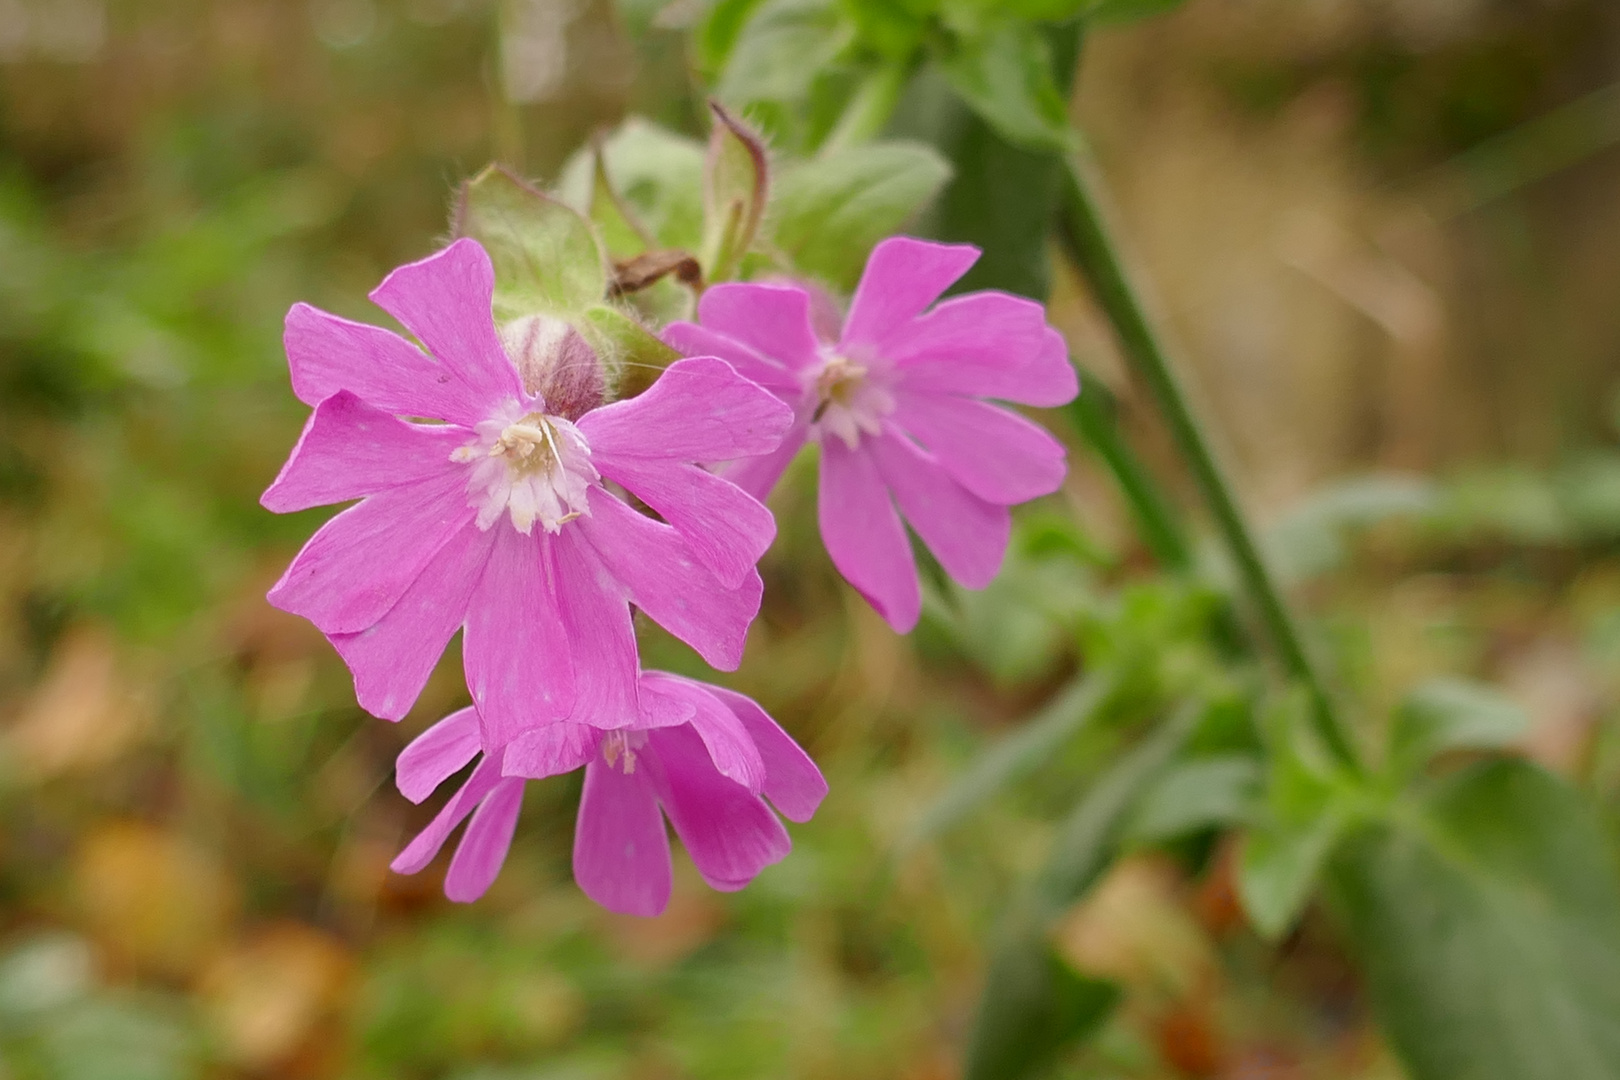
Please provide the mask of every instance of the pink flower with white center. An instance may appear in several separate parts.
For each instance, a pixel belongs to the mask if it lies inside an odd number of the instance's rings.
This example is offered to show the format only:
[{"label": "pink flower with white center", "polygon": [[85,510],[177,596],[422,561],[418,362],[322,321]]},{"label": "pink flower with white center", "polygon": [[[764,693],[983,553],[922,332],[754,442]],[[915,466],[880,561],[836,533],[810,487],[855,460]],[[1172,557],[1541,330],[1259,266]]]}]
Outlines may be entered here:
[{"label": "pink flower with white center", "polygon": [[[606,406],[558,393],[559,407],[526,388],[492,320],[492,265],[480,244],[462,239],[434,255],[394,271],[371,295],[425,346],[426,352],[394,333],[297,304],[287,317],[286,344],[294,392],[315,409],[292,455],[261,501],[277,513],[359,498],[316,532],[268,595],[272,605],[308,618],[326,634],[353,672],[359,703],[374,715],[397,720],[410,709],[450,638],[461,628],[466,678],[482,719],[484,744],[498,748],[530,726],[582,716],[635,717],[639,664],[630,611],[632,603],[720,668],[735,669],[763,590],[754,564],[775,537],[772,516],[757,500],[694,464],[773,450],[791,421],[790,409],[717,358],[675,362],[646,392]],[[638,512],[604,486],[604,479],[620,483],[659,513],[663,522]]]},{"label": "pink flower with white center", "polygon": [[[533,729],[501,749],[485,753],[464,784],[391,864],[396,873],[417,873],[433,860],[454,829],[471,815],[445,878],[445,895],[463,903],[480,897],[492,883],[506,857],[518,818],[524,782],[586,768],[578,815],[573,856],[575,880],[591,899],[614,912],[652,917],[664,910],[672,887],[671,853],[663,819],[666,814],[704,880],[719,891],[736,891],[789,852],[792,841],[765,799],[792,822],[809,821],[826,793],[827,784],[809,756],[752,700],[729,690],[664,673],[648,671],[641,676],[640,709],[630,723],[607,730],[591,725],[560,723]],[[477,712],[469,707],[447,717],[413,741],[398,757],[395,782],[406,797],[418,803],[482,752]]]},{"label": "pink flower with white center", "polygon": [[793,285],[722,284],[705,291],[698,310],[700,324],[676,323],[666,328],[665,339],[684,353],[720,356],[795,409],[795,424],[774,453],[732,463],[719,471],[755,496],[764,499],[801,446],[812,440],[822,448],[818,519],[825,545],[839,571],[897,631],[908,632],[921,612],[919,582],[901,514],[955,580],[969,588],[985,587],[1000,568],[1010,534],[1010,506],[1057,490],[1066,472],[1065,450],[1046,430],[986,398],[1048,408],[1067,403],[1079,390],[1063,338],[1047,325],[1039,303],[991,290],[933,302],[977,260],[978,248],[895,237],[874,248],[836,340],[817,339],[810,292]]}]

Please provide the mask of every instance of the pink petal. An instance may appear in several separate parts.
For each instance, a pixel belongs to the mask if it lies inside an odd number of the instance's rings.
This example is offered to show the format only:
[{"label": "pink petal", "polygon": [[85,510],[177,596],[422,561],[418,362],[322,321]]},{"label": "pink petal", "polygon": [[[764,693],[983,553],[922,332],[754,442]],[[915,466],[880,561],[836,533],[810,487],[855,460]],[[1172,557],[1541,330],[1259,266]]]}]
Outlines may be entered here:
[{"label": "pink petal", "polygon": [[610,729],[634,724],[639,713],[636,686],[639,673],[639,659],[626,589],[587,541],[581,529],[609,504],[622,507],[623,503],[601,488],[592,488],[589,498],[591,515],[569,524],[551,542],[556,562],[557,589],[574,665],[575,698],[571,716],[574,722]]},{"label": "pink petal", "polygon": [[1066,473],[1066,451],[1062,444],[1042,427],[1005,408],[970,399],[932,394],[913,393],[897,395],[897,409],[889,420],[925,445],[947,472],[971,492],[992,503],[1014,505],[1058,490]]},{"label": "pink petal", "polygon": [[793,286],[737,283],[715,285],[704,291],[698,307],[699,320],[703,327],[731,338],[762,356],[775,360],[791,370],[800,370],[818,362],[819,345],[811,323],[810,296],[804,289]]},{"label": "pink petal", "polygon": [[663,340],[686,357],[716,357],[731,365],[742,376],[768,389],[786,401],[803,396],[804,388],[798,376],[777,360],[759,354],[727,336],[693,323],[681,321],[670,324],[662,332]]},{"label": "pink petal", "polygon": [[984,501],[955,481],[931,455],[891,428],[875,439],[866,440],[880,475],[893,493],[904,516],[951,576],[966,587],[977,589],[988,585],[1000,568],[1010,536],[1010,513],[1006,507]]},{"label": "pink petal", "polygon": [[305,545],[267,596],[272,606],[305,617],[327,634],[356,632],[374,624],[386,614],[435,557],[441,548],[473,520],[474,512],[466,499],[464,474],[448,470],[430,479],[384,490],[331,518]]},{"label": "pink petal", "polygon": [[503,771],[505,775],[541,779],[570,772],[584,765],[594,757],[600,744],[601,730],[588,725],[565,722],[556,722],[529,729],[516,737],[505,749]]},{"label": "pink petal", "polygon": [[776,537],[774,517],[764,505],[731,482],[690,464],[597,454],[593,460],[601,474],[623,485],[648,505],[684,537],[694,554],[727,588],[739,587]]},{"label": "pink petal", "polygon": [[719,890],[733,891],[751,880],[766,866],[782,860],[791,849],[791,840],[779,820],[760,797],[717,773],[703,743],[690,726],[651,731],[647,749],[656,753],[658,764],[659,796],[676,832],[705,881]]},{"label": "pink petal", "polygon": [[396,785],[401,793],[413,803],[420,803],[442,783],[468,764],[481,750],[479,725],[475,710],[469,707],[457,711],[442,719],[413,740],[399,755],[396,761]]},{"label": "pink petal", "polygon": [[453,857],[444,882],[444,891],[449,900],[465,903],[474,901],[484,894],[497,876],[509,851],[522,803],[524,781],[520,779],[502,779],[479,805],[467,827]]},{"label": "pink petal", "polygon": [[746,696],[712,684],[706,688],[740,719],[762,758],[767,770],[763,791],[780,813],[796,823],[810,820],[828,791],[828,784],[812,759],[760,706]]},{"label": "pink petal", "polygon": [[[1065,404],[1077,392],[1077,380],[1060,335],[1045,325],[1043,309],[1032,301],[998,292],[981,292],[948,300],[892,337],[885,346],[885,354],[898,368],[901,388],[926,392],[988,397],[1040,406]],[[1053,336],[1062,354],[1053,363]]]},{"label": "pink petal", "polygon": [[919,618],[921,602],[919,585],[908,538],[874,462],[864,446],[852,451],[836,438],[823,441],[817,513],[824,544],[836,568],[898,633],[910,632]]},{"label": "pink petal", "polygon": [[494,272],[486,252],[475,240],[464,238],[421,260],[395,269],[370,295],[371,299],[405,326],[448,371],[467,385],[485,409],[507,398],[523,399],[524,393],[517,372],[498,338],[492,311]]},{"label": "pink petal", "polygon": [[660,692],[681,698],[692,707],[689,724],[702,740],[714,768],[723,776],[757,795],[761,791],[766,775],[765,763],[742,722],[705,684],[660,672],[645,672],[642,678],[643,690],[652,685]]},{"label": "pink petal", "polygon": [[648,390],[634,398],[610,404],[586,414],[577,424],[595,452],[610,456],[627,456],[706,463],[766,453],[776,448],[793,421],[792,411],[771,393],[744,378],[723,361],[710,357],[700,357],[674,362]]},{"label": "pink petal", "polygon": [[482,394],[412,344],[387,329],[343,319],[302,303],[291,307],[285,321],[284,341],[294,392],[298,399],[312,406],[342,390],[348,390],[372,406],[393,415],[432,418],[470,427],[488,416],[490,403]]},{"label": "pink petal", "polygon": [[408,424],[366,404],[348,391],[340,391],[317,405],[279,476],[261,498],[261,504],[273,512],[282,513],[364,497],[386,489],[427,480],[451,470],[464,476],[464,470],[450,462],[450,454],[470,439],[471,433],[457,426]]},{"label": "pink petal", "polygon": [[469,604],[463,639],[463,656],[467,684],[481,720],[484,747],[501,747],[525,729],[569,717],[574,704],[575,690],[570,640],[555,593],[557,570],[548,537],[540,531],[526,537],[502,520],[491,530],[497,536],[479,585]]},{"label": "pink petal", "polygon": [[740,587],[726,590],[701,563],[677,531],[637,512],[598,488],[591,495],[591,514],[575,523],[601,559],[603,565],[628,591],[629,597],[646,615],[694,648],[711,666],[733,671],[740,662],[748,628],[759,608],[763,587],[757,571],[751,570]]},{"label": "pink petal", "polygon": [[330,640],[353,673],[358,701],[370,714],[395,721],[409,712],[453,634],[461,627],[493,544],[493,535],[468,524],[452,537],[400,599],[377,624],[356,633],[328,634]]},{"label": "pink petal", "polygon": [[649,682],[646,675],[660,673],[643,673],[638,689],[638,697],[641,710],[634,727],[642,730],[675,726],[689,722],[695,713],[695,708],[683,695],[669,692],[656,680]]},{"label": "pink petal", "polygon": [[790,463],[806,443],[809,433],[808,421],[798,421],[785,435],[780,446],[771,453],[730,461],[718,468],[716,472],[755,498],[763,502],[771,492]]},{"label": "pink petal", "polygon": [[625,775],[598,758],[587,766],[578,815],[573,853],[574,878],[583,892],[601,906],[617,913],[651,917],[664,911],[672,888],[672,866],[667,836],[657,801],[643,774]]},{"label": "pink petal", "polygon": [[977,261],[980,250],[972,246],[933,243],[906,237],[892,237],[878,244],[870,256],[851,303],[842,339],[844,345],[877,345],[918,316]]},{"label": "pink petal", "polygon": [[417,873],[431,863],[451,833],[502,780],[499,755],[483,757],[463,786],[451,798],[425,829],[414,838],[390,864],[392,871],[403,874]]}]

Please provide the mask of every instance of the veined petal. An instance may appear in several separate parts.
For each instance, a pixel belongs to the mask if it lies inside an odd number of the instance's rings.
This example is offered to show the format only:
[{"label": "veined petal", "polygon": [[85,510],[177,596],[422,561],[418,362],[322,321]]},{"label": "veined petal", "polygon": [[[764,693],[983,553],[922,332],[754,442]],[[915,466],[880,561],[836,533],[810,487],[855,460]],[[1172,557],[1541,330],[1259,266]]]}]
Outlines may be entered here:
[{"label": "veined petal", "polygon": [[452,469],[429,479],[383,490],[331,518],[305,545],[267,596],[272,606],[305,617],[327,634],[355,632],[375,624],[391,609],[448,540],[473,520],[474,512],[467,502],[464,477]]},{"label": "veined petal", "polygon": [[762,789],[766,776],[765,762],[741,720],[705,684],[660,672],[645,672],[642,678],[643,692],[651,685],[662,693],[680,698],[692,707],[692,715],[688,722],[703,742],[715,771],[757,795]]},{"label": "veined petal", "polygon": [[570,772],[586,764],[596,755],[601,741],[601,729],[584,724],[558,722],[527,729],[508,744],[505,751],[503,769],[504,775],[541,779]]},{"label": "veined petal", "polygon": [[1000,292],[980,292],[947,300],[891,337],[885,346],[885,355],[896,365],[900,387],[916,391],[995,398],[1048,408],[1067,403],[1077,391],[1077,380],[1061,335],[1046,325],[1043,308],[1032,301]]},{"label": "veined petal", "polygon": [[492,310],[494,272],[486,251],[475,240],[464,238],[419,261],[395,269],[370,295],[372,300],[403,324],[448,371],[465,383],[485,408],[507,398],[524,399],[520,378],[498,337]]},{"label": "veined petal", "polygon": [[730,481],[687,463],[597,455],[593,462],[603,475],[617,482],[639,497],[685,538],[695,556],[729,589],[740,586],[776,537],[774,517],[764,505]]},{"label": "veined petal", "polygon": [[401,793],[413,803],[420,803],[447,779],[466,766],[481,750],[479,724],[475,709],[468,707],[450,714],[429,728],[407,745],[396,760],[396,785]]},{"label": "veined petal", "polygon": [[835,438],[822,442],[821,473],[818,497],[818,518],[825,547],[838,570],[898,633],[910,632],[920,616],[920,588],[908,538],[883,481],[864,444],[854,451]]},{"label": "veined petal", "polygon": [[877,438],[866,441],[882,478],[893,493],[904,516],[953,578],[966,587],[977,589],[988,585],[1000,568],[1010,536],[1010,510],[979,498],[954,480],[935,459],[891,427]]},{"label": "veined petal", "polygon": [[468,523],[451,538],[399,600],[378,623],[358,632],[327,635],[354,675],[357,700],[371,715],[397,721],[411,709],[447,644],[465,619],[470,599],[480,579],[493,543],[493,531],[485,533]]},{"label": "veined petal", "polygon": [[910,393],[897,396],[897,408],[890,421],[921,442],[953,477],[976,496],[996,504],[1014,505],[1058,490],[1066,473],[1066,449],[1048,430],[1007,409],[977,400],[936,394]]},{"label": "veined petal", "polygon": [[712,286],[704,292],[698,306],[699,320],[703,327],[720,333],[793,370],[800,370],[817,362],[819,347],[812,325],[809,294],[800,287],[747,283],[725,283]]},{"label": "veined petal", "polygon": [[575,523],[613,577],[628,591],[629,599],[655,621],[695,649],[711,666],[733,671],[740,662],[748,627],[757,613],[763,588],[757,571],[751,570],[740,587],[726,590],[702,564],[676,529],[640,514],[601,489],[592,491],[590,516]]},{"label": "veined petal", "polygon": [[457,469],[449,457],[470,435],[458,426],[409,424],[367,404],[347,390],[341,390],[317,405],[281,472],[261,498],[261,504],[277,514],[364,497],[394,487],[424,481]]},{"label": "veined petal", "polygon": [[392,415],[430,418],[470,427],[486,417],[489,403],[480,391],[464,382],[455,372],[425,355],[419,348],[389,330],[344,319],[301,303],[291,307],[285,320],[284,341],[294,394],[312,407],[341,390],[348,390],[372,406]]},{"label": "veined petal", "polygon": [[767,498],[789,465],[808,440],[810,428],[807,419],[800,418],[787,433],[778,448],[770,453],[730,461],[719,467],[716,472],[762,502]]},{"label": "veined petal", "polygon": [[669,692],[656,681],[648,682],[647,673],[643,673],[638,689],[640,710],[635,727],[641,730],[675,726],[690,722],[696,709],[684,695]]},{"label": "veined petal", "polygon": [[426,867],[436,856],[450,834],[502,780],[499,755],[483,758],[463,786],[448,801],[427,827],[410,842],[391,863],[391,869],[400,874],[414,874]]},{"label": "veined petal", "polygon": [[581,890],[594,901],[612,912],[650,917],[663,912],[672,889],[672,865],[667,836],[655,795],[643,775],[626,775],[598,758],[586,766],[584,786],[579,808],[573,852],[573,875]]},{"label": "veined petal", "polygon": [[444,882],[444,892],[450,900],[463,903],[472,902],[484,894],[497,876],[508,853],[521,808],[524,780],[507,778],[499,781],[479,805],[467,827],[453,857]]},{"label": "veined petal", "polygon": [[800,823],[811,819],[828,790],[828,784],[810,756],[752,699],[723,687],[710,685],[705,688],[739,718],[760,754],[766,769],[763,791],[778,811],[790,820]]},{"label": "veined petal", "polygon": [[569,524],[551,542],[556,562],[557,589],[574,664],[575,699],[570,717],[574,722],[609,729],[633,725],[638,715],[637,690],[639,659],[626,589],[582,534],[582,527],[595,519],[605,505],[624,506],[618,499],[599,487],[590,490],[590,515]]},{"label": "veined petal", "polygon": [[647,391],[633,398],[606,405],[581,417],[578,424],[595,453],[703,463],[717,462],[765,453],[775,449],[793,421],[793,411],[768,391],[743,377],[721,359],[700,356],[673,363]]},{"label": "veined petal", "polygon": [[868,261],[851,303],[842,338],[842,345],[879,345],[920,314],[978,260],[979,250],[971,245],[934,243],[906,237],[892,237],[876,245]]},{"label": "veined petal", "polygon": [[731,365],[742,376],[766,388],[785,400],[793,400],[803,395],[804,389],[797,375],[777,360],[760,354],[727,336],[694,323],[679,321],[665,327],[661,335],[665,343],[688,357],[716,357]]},{"label": "veined petal", "polygon": [[765,867],[783,859],[791,849],[791,840],[776,816],[759,796],[717,773],[702,740],[690,726],[654,730],[648,734],[648,757],[656,756],[657,766],[653,773],[663,807],[700,874],[711,887],[732,892],[748,883]]},{"label": "veined petal", "polygon": [[557,573],[550,538],[542,532],[525,536],[501,521],[492,531],[496,538],[478,587],[470,600],[463,638],[463,656],[467,684],[481,720],[483,745],[491,749],[504,745],[525,729],[567,718],[574,707],[575,687],[572,647],[555,591]]}]

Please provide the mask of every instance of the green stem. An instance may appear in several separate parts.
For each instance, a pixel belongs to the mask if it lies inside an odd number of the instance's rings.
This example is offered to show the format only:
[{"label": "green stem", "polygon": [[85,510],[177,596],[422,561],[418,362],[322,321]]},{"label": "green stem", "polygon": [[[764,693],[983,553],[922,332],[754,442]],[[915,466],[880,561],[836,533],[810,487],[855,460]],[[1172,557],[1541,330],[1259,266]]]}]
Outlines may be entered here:
[{"label": "green stem", "polygon": [[1305,684],[1313,699],[1318,730],[1325,743],[1342,763],[1354,767],[1357,759],[1320,674],[1309,655],[1297,625],[1262,558],[1252,532],[1162,344],[1129,278],[1111,236],[1098,195],[1102,185],[1086,152],[1077,149],[1067,158],[1065,204],[1060,237],[1085,275],[1099,303],[1111,321],[1123,351],[1150,388],[1178,446],[1190,466],[1250,596],[1289,674]]},{"label": "green stem", "polygon": [[910,65],[898,63],[884,63],[865,77],[833,129],[821,145],[819,153],[827,154],[864,144],[880,135],[893,114],[911,71]]},{"label": "green stem", "polygon": [[1191,546],[1173,509],[1156,482],[1119,432],[1117,420],[1117,403],[1112,393],[1097,379],[1082,372],[1082,391],[1068,407],[1071,418],[1088,443],[1107,465],[1136,520],[1144,541],[1159,563],[1172,571],[1181,572],[1190,569],[1193,563]]}]

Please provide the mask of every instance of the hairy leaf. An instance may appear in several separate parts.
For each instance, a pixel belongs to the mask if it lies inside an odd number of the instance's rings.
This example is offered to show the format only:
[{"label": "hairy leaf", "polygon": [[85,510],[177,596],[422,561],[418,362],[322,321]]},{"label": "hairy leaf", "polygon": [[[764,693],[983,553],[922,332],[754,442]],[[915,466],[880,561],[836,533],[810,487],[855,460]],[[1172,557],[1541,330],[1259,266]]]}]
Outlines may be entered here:
[{"label": "hairy leaf", "polygon": [[489,254],[495,269],[494,313],[502,321],[538,313],[569,316],[603,299],[608,280],[603,254],[591,226],[571,207],[531,186],[501,166],[490,166],[462,187],[453,222],[455,235],[479,240]]}]

